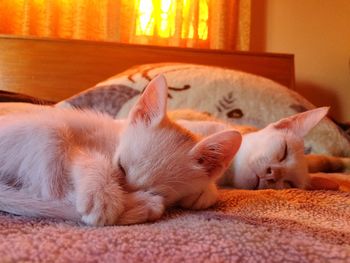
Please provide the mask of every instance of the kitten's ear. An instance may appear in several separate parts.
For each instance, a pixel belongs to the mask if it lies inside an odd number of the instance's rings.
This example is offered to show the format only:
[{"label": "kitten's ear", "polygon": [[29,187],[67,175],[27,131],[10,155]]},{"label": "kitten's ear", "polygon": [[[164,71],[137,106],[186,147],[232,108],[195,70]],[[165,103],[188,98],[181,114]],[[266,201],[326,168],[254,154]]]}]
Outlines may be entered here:
[{"label": "kitten's ear", "polygon": [[236,131],[232,130],[228,130],[216,133],[205,138],[196,144],[193,148],[190,153],[195,159],[198,164],[203,167],[210,177],[216,177],[222,173],[228,166],[241,145],[242,137],[240,133]]},{"label": "kitten's ear", "polygon": [[163,75],[160,75],[151,80],[151,81],[147,86],[144,91],[142,95],[137,102],[130,111],[129,118],[130,123],[142,122],[148,126],[150,126],[158,124],[164,119],[166,115],[167,99],[167,95],[168,89],[166,81]]},{"label": "kitten's ear", "polygon": [[282,119],[281,120],[277,122],[272,124],[272,126],[276,129],[284,129],[290,131],[291,131],[295,134],[300,137],[304,137],[307,133],[321,121],[326,115],[328,113],[329,107],[322,107],[318,108],[301,113],[293,115],[289,117]]}]

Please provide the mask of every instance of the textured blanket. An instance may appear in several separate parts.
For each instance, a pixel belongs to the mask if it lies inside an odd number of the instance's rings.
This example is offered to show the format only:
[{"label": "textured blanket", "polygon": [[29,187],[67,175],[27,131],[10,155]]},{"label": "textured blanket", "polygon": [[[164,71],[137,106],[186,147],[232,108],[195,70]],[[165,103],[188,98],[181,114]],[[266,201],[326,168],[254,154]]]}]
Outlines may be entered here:
[{"label": "textured blanket", "polygon": [[119,226],[95,228],[78,225],[70,222],[27,218],[0,213],[0,262],[7,262],[141,262],[350,262],[350,194],[339,192],[288,190],[278,191],[274,190],[252,191],[230,190],[221,190],[219,203],[212,209],[205,211],[192,211],[174,210],[169,212],[158,222],[128,226]]}]

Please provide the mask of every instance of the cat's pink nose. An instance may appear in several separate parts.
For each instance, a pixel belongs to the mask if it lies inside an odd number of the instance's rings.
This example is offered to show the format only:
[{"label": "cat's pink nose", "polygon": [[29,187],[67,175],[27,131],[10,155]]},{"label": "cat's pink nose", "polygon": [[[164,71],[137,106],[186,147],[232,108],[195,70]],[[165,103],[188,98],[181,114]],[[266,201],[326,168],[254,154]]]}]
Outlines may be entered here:
[{"label": "cat's pink nose", "polygon": [[265,172],[260,178],[269,182],[274,183],[272,182],[277,182],[282,176],[281,169],[277,167],[268,167]]}]

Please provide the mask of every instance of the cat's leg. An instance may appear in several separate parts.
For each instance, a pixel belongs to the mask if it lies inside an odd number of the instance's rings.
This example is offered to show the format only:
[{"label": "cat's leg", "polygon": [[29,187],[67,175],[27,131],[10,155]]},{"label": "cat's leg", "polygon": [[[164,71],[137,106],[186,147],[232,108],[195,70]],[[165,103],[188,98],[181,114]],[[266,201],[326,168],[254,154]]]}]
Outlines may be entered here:
[{"label": "cat's leg", "polygon": [[350,158],[346,158],[329,156],[323,155],[311,154],[306,156],[308,167],[308,169],[310,173],[323,172],[329,172],[327,173],[336,172],[350,172]]},{"label": "cat's leg", "polygon": [[159,219],[162,215],[165,209],[163,197],[153,193],[144,191],[137,191],[135,192],[127,193],[125,199],[125,208],[124,212],[120,217],[117,223],[125,225],[130,224],[143,223],[147,221],[153,221]]},{"label": "cat's leg", "polygon": [[118,181],[118,175],[114,170],[110,158],[98,152],[91,152],[81,151],[77,153],[72,161],[72,174],[75,196],[75,201],[77,210],[80,214],[84,223],[91,225],[111,225],[116,223],[119,216],[124,212],[124,193]]},{"label": "cat's leg", "polygon": [[218,191],[216,185],[213,183],[201,192],[187,196],[181,200],[180,199],[179,205],[184,208],[200,210],[198,209],[204,209],[208,208],[212,206],[217,202],[218,198]]},{"label": "cat's leg", "polygon": [[346,192],[350,192],[350,176],[346,174],[340,173],[324,173],[318,172],[320,173],[311,173],[309,174],[310,178],[310,182],[307,188],[307,189],[312,190],[333,190],[337,191],[337,190]]}]

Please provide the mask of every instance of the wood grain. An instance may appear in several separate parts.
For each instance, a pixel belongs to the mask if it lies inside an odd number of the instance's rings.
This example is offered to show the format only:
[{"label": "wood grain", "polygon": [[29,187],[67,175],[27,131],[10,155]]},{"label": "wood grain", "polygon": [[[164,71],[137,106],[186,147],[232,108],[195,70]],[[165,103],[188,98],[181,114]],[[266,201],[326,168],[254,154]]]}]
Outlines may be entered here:
[{"label": "wood grain", "polygon": [[145,63],[170,62],[182,62],[220,66],[245,71],[272,79],[290,88],[294,88],[294,55],[260,53],[238,52],[192,49],[149,46],[74,40],[59,40],[27,38],[0,36],[0,90],[19,92],[44,99],[56,101],[66,98],[132,66]]}]

